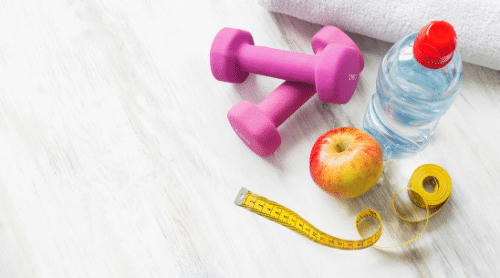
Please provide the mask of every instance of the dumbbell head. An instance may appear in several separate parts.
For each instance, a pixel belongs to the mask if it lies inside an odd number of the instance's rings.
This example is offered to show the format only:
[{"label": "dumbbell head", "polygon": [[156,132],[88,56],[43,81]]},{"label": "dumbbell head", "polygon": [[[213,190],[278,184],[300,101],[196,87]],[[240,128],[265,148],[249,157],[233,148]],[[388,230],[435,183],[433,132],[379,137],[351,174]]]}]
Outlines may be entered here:
[{"label": "dumbbell head", "polygon": [[312,48],[315,53],[321,52],[327,45],[332,44],[337,44],[346,46],[354,48],[357,51],[360,58],[360,71],[362,71],[364,67],[364,60],[362,54],[360,50],[356,44],[348,35],[338,28],[333,26],[325,26],[312,37],[311,44]]},{"label": "dumbbell head", "polygon": [[249,73],[243,70],[238,61],[238,51],[240,46],[244,44],[249,44],[254,45],[254,41],[252,35],[247,31],[230,28],[224,28],[218,32],[211,46],[210,55],[210,64],[213,76],[220,81],[235,83],[241,83],[248,77]]},{"label": "dumbbell head", "polygon": [[273,123],[258,107],[247,101],[242,100],[230,109],[227,115],[230,123],[234,130],[241,139],[249,148],[260,156],[265,157],[273,153],[278,148],[281,143],[281,138],[276,126]]},{"label": "dumbbell head", "polygon": [[333,26],[325,26],[312,37],[311,45],[319,60],[315,73],[315,83],[318,96],[322,101],[333,103],[342,104],[347,103],[352,96],[356,88],[360,73],[364,67],[364,60],[361,52],[357,46],[348,35],[339,29]]},{"label": "dumbbell head", "polygon": [[329,45],[320,53],[321,57],[315,71],[316,89],[319,99],[326,102],[340,104],[345,104],[350,100],[357,86],[360,69],[360,59],[357,51],[353,48],[341,45]]}]

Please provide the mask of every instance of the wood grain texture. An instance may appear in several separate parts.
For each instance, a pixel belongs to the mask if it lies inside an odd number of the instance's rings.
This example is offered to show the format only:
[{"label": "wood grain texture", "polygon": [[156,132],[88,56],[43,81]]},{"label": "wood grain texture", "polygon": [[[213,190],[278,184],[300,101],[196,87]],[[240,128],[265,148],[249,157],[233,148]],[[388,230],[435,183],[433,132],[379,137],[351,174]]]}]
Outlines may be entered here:
[{"label": "wood grain texture", "polygon": [[[267,11],[252,1],[172,1],[20,0],[0,2],[0,276],[8,278],[33,277],[394,277],[493,277],[499,272],[500,224],[497,212],[500,195],[500,150],[497,145],[500,134],[500,72],[465,63],[464,81],[460,96],[441,121],[429,146],[414,158],[398,161],[386,161],[382,178],[370,192],[354,200],[339,200],[325,194],[313,183],[308,170],[309,152],[317,137],[330,129],[345,126],[361,127],[364,110],[374,90],[377,68],[391,44],[350,33],[362,51],[366,61],[356,93],[347,105],[324,104],[315,96],[280,127],[282,145],[268,158],[260,158],[244,146],[227,122],[226,112],[242,98],[257,103],[283,81],[251,74],[245,83],[235,85],[216,81],[210,73],[209,50],[213,37],[223,26],[249,30],[258,45],[312,54],[310,39],[322,26]],[[233,200],[242,186],[292,209],[323,231],[343,238],[358,238],[353,222],[358,212],[369,207],[377,210],[385,223],[381,244],[394,245],[416,234],[423,226],[406,224],[396,218],[390,205],[391,196],[406,184],[413,170],[425,163],[439,164],[450,173],[454,188],[450,202],[430,223],[427,231],[415,243],[393,250],[371,249],[349,252],[326,248],[233,204]]]}]

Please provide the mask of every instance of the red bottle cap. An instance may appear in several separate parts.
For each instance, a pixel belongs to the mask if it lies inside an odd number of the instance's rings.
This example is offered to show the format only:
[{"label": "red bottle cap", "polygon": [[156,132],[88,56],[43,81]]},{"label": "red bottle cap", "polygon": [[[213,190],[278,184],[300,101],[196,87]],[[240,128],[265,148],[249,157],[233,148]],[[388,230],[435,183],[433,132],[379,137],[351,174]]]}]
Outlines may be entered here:
[{"label": "red bottle cap", "polygon": [[454,51],[456,47],[457,36],[452,25],[444,21],[432,21],[421,29],[414,42],[413,51],[415,59],[424,67],[432,69],[437,69],[443,67],[452,59]]}]

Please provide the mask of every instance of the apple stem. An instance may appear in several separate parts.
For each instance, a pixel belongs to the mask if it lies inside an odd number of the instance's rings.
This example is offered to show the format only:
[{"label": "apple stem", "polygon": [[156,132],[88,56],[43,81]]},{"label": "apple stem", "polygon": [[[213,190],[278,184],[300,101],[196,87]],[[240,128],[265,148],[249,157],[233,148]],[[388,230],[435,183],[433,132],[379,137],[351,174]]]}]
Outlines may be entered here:
[{"label": "apple stem", "polygon": [[335,151],[339,153],[340,153],[344,151],[349,147],[349,143],[344,141],[341,141],[335,144]]}]

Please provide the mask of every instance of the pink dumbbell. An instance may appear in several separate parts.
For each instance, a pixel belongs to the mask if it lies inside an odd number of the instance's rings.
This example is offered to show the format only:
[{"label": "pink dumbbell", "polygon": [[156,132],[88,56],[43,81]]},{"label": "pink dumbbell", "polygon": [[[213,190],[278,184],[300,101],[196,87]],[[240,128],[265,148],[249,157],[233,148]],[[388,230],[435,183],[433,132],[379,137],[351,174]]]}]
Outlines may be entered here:
[{"label": "pink dumbbell", "polygon": [[288,81],[286,81],[278,87],[257,106],[243,99],[230,109],[227,115],[230,123],[235,132],[248,147],[260,156],[265,157],[271,154],[278,148],[281,143],[281,137],[276,127],[278,127],[315,93],[314,85],[310,84]]},{"label": "pink dumbbell", "polygon": [[230,28],[224,28],[218,32],[212,44],[210,54],[210,61],[212,73],[217,80],[234,83],[241,83],[248,77],[249,73],[254,73],[273,77],[285,80],[314,84],[320,100],[332,103],[346,103],[354,92],[358,82],[359,72],[364,68],[364,62],[361,52],[354,42],[341,30],[332,26],[326,26],[313,36],[311,43],[315,55],[285,51],[254,45],[253,38],[249,32],[242,30]]},{"label": "pink dumbbell", "polygon": [[[243,100],[236,104],[228,113],[228,118],[231,125],[235,131],[245,144],[256,153],[264,157],[269,155],[275,151],[281,143],[281,138],[277,129],[281,124],[299,108],[315,93],[316,89],[314,85],[300,82],[286,81],[276,89],[257,106],[247,101]],[[331,61],[330,67],[335,68],[334,72],[343,73],[343,67],[347,64],[351,64],[350,68],[358,75],[364,65],[363,57],[357,46],[347,35],[337,28],[330,26],[322,28],[313,38],[312,43],[313,48],[318,52],[334,42],[339,45],[348,46],[356,50],[357,56],[346,55],[339,51],[340,57],[335,57]],[[355,85],[352,90],[341,90],[346,87],[345,84],[350,82],[349,78],[342,78],[337,74],[332,77],[332,81],[339,89],[329,93],[333,95],[324,94],[331,102],[338,103],[345,103],[349,101],[355,89]],[[359,64],[359,68],[355,67]]]}]

